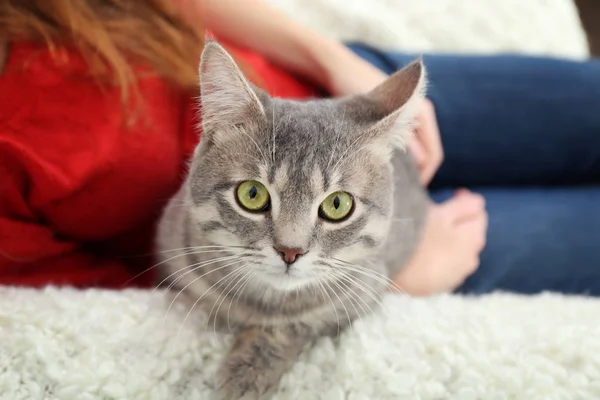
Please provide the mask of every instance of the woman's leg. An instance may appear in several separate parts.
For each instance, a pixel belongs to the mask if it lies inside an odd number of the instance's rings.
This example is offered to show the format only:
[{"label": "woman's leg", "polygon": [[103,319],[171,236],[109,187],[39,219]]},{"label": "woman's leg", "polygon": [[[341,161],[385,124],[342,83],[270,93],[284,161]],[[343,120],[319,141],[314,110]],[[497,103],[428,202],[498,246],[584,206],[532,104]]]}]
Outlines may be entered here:
[{"label": "woman's leg", "polygon": [[[503,290],[524,293],[535,293],[547,290],[575,294],[587,294],[600,296],[600,187],[562,188],[540,189],[508,188],[485,189],[480,192],[485,196],[489,216],[488,243],[481,255],[481,266],[458,291],[462,293],[484,293],[496,290]],[[449,191],[437,191],[432,193],[435,200],[440,201],[450,196]]]},{"label": "woman's leg", "polygon": [[[445,153],[445,159],[431,187],[446,187],[492,185],[567,185],[593,182],[600,183],[600,60],[580,62],[548,58],[503,55],[486,56],[423,55],[430,81],[429,96],[435,105]],[[382,52],[362,45],[349,45],[352,50],[387,73],[391,73],[415,59],[416,55],[412,55]]]},{"label": "woman's leg", "polygon": [[[429,95],[436,107],[446,158],[432,185],[434,200],[441,201],[452,193],[448,190],[439,190],[440,187],[479,186],[477,190],[485,196],[489,215],[488,243],[481,256],[481,267],[458,291],[465,293],[483,293],[499,289],[527,293],[550,290],[568,293],[587,293],[600,296],[600,186],[576,187],[571,185],[600,182],[600,60],[577,62],[546,58],[515,56],[470,56],[424,55],[430,81]],[[412,61],[416,56],[381,52],[364,46],[350,45],[355,52],[387,73],[391,73]],[[532,188],[551,185],[555,188]]]}]

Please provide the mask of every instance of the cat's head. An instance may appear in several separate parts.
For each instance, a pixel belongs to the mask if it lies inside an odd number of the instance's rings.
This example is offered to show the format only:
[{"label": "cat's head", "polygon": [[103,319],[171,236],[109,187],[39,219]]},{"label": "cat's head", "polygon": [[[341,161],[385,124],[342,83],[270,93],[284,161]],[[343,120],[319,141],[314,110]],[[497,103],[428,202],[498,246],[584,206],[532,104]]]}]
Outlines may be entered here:
[{"label": "cat's head", "polygon": [[420,59],[393,75],[369,93],[335,100],[318,100],[299,102],[272,98],[247,81],[228,53],[215,42],[209,41],[203,53],[200,70],[202,121],[202,137],[192,162],[188,183],[193,203],[193,221],[203,233],[204,241],[214,245],[236,246],[256,278],[280,290],[293,290],[343,271],[344,266],[372,257],[386,240],[391,223],[393,188],[391,157],[394,152],[403,147],[411,131],[410,125],[417,113],[424,94],[425,72]]}]

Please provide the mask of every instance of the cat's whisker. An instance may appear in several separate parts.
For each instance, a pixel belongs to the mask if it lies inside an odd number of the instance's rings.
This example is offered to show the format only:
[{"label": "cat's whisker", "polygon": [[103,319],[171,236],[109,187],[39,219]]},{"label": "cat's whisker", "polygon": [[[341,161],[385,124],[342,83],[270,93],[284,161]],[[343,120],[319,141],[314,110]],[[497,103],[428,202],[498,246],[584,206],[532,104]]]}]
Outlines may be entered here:
[{"label": "cat's whisker", "polygon": [[365,269],[361,269],[342,265],[337,265],[338,268],[352,272],[354,272],[377,281],[390,290],[394,293],[405,295],[407,294],[400,288],[397,288],[397,284],[388,278],[384,275],[375,273],[376,272]]},{"label": "cat's whisker", "polygon": [[391,222],[398,222],[405,223],[414,222],[414,218],[393,218],[392,217]]},{"label": "cat's whisker", "polygon": [[[234,152],[230,153],[228,153],[227,162],[231,162],[231,163],[239,161],[242,157],[246,160],[252,160],[257,164],[261,164],[261,160],[259,158],[255,157],[248,153]],[[233,157],[235,156],[236,158]]]},{"label": "cat's whisker", "polygon": [[244,246],[230,246],[210,245],[205,246],[191,246],[179,248],[163,250],[163,251],[156,252],[153,254],[162,254],[170,252],[181,251],[194,250],[215,249],[228,250],[233,249],[237,250],[240,249],[247,250],[251,248]]},{"label": "cat's whisker", "polygon": [[169,207],[181,207],[190,206],[194,203],[190,202],[192,201],[180,200],[178,204],[169,203]]},{"label": "cat's whisker", "polygon": [[210,274],[231,266],[244,261],[245,260],[236,260],[225,264],[216,268],[196,277],[179,291],[175,297],[172,300],[166,312],[165,319],[174,303],[177,299],[180,294],[187,290],[187,288],[199,280]]},{"label": "cat's whisker", "polygon": [[237,258],[242,259],[248,256],[245,254],[233,254],[226,256],[214,258],[209,260],[205,260],[194,264],[188,265],[174,272],[170,275],[161,281],[157,286],[162,285],[166,280],[171,278],[172,276],[181,272],[181,271],[185,271],[169,284],[165,290],[170,290],[174,286],[187,275],[206,267],[206,266],[214,264],[218,262],[231,260]]},{"label": "cat's whisker", "polygon": [[[171,198],[168,204],[169,207],[174,206],[181,207],[179,206],[190,205],[194,203],[189,199],[183,198],[179,197],[181,198]],[[164,199],[167,200],[169,199]]]},{"label": "cat's whisker", "polygon": [[250,282],[257,274],[256,272],[253,272],[250,278],[246,281],[235,302],[235,308],[237,308],[239,303],[240,298],[241,298],[244,293],[243,291]]},{"label": "cat's whisker", "polygon": [[[157,254],[164,253],[173,251],[186,250],[184,252],[171,257],[145,269],[141,272],[136,275],[125,282],[125,286],[130,283],[144,274],[162,265],[179,257],[194,254],[201,254],[201,252],[196,253],[194,252],[195,248],[193,247],[187,247],[189,248],[176,249],[168,250],[155,253],[153,254]],[[210,247],[209,245],[205,247]]]},{"label": "cat's whisker", "polygon": [[323,293],[321,289],[317,283],[314,282],[308,287],[313,290],[315,296],[318,295],[324,300],[322,301],[326,301],[327,299]]},{"label": "cat's whisker", "polygon": [[396,290],[396,294],[397,293],[409,296],[398,284],[391,279],[385,275],[379,272],[363,267],[359,265],[350,263],[336,258],[332,259],[336,261],[336,265],[340,268],[345,268],[364,275],[369,276],[377,280],[392,289]]},{"label": "cat's whisker", "polygon": [[[341,275],[337,277],[338,283],[344,287],[346,291],[348,297],[357,314],[358,317],[365,317],[369,315],[364,307],[358,301],[359,299],[363,303],[368,306],[366,302],[357,294],[353,287],[354,285],[348,281],[344,279],[346,276]],[[358,312],[358,310],[355,305],[355,303],[358,305],[362,312],[362,314]],[[351,326],[354,327],[354,325]]]},{"label": "cat's whisker", "polygon": [[[242,268],[238,267],[217,281],[212,285],[200,296],[198,298],[193,304],[190,308],[180,327],[177,336],[178,338],[186,322],[190,316],[194,309],[205,295],[211,291],[214,287],[218,285],[227,278],[233,273]],[[194,280],[201,279],[199,277]],[[210,272],[217,271],[214,270]],[[225,265],[228,266],[230,265]],[[222,268],[224,267],[219,267]]]},{"label": "cat's whisker", "polygon": [[[192,250],[196,249],[201,250],[207,248],[216,248],[231,249],[235,249],[239,248],[244,249],[247,247],[241,246],[191,246],[187,247],[170,249],[160,251],[156,251],[147,253],[138,254],[129,257],[134,257],[154,256],[171,252],[184,251]],[[151,268],[153,267],[148,267]]]},{"label": "cat's whisker", "polygon": [[[406,292],[403,288],[394,281],[391,278],[387,277],[390,284],[391,285],[389,289],[393,292],[391,293],[399,294],[410,297],[411,295]],[[371,262],[367,261],[370,265],[374,265]],[[383,274],[380,275],[384,276]]]},{"label": "cat's whisker", "polygon": [[136,279],[148,272],[164,264],[177,258],[191,254],[191,252],[183,252],[185,253],[178,254],[160,262],[152,266],[147,268],[143,271],[137,274],[125,282],[125,285],[127,285]]},{"label": "cat's whisker", "polygon": [[346,162],[347,161],[351,159],[350,156],[354,156],[364,150],[368,150],[371,146],[367,145],[364,145],[364,146],[354,149],[352,153],[346,154],[346,155],[343,159],[339,160],[336,166],[343,166]]},{"label": "cat's whisker", "polygon": [[276,138],[275,131],[276,133],[275,118],[275,107],[272,107],[272,165],[275,166],[275,162],[276,142]]},{"label": "cat's whisker", "polygon": [[[339,277],[343,279],[347,280],[352,284],[358,287],[376,302],[382,301],[383,297],[373,288],[368,285],[357,277],[356,277],[349,273],[339,273]],[[345,269],[345,267],[337,266],[341,269]]]},{"label": "cat's whisker", "polygon": [[250,271],[246,271],[245,275],[240,279],[241,284],[232,297],[229,303],[229,306],[227,312],[227,325],[230,332],[232,331],[230,323],[230,314],[232,306],[235,300],[235,308],[237,308],[239,297],[241,297],[243,291],[249,282],[254,276],[255,272]]},{"label": "cat's whisker", "polygon": [[[387,314],[387,308],[381,303],[383,298],[379,297],[379,299],[374,295],[379,295],[376,291],[365,284],[358,279],[355,279],[352,275],[344,274],[340,274],[339,279],[348,283],[348,285],[355,287],[359,289],[373,300],[377,304],[384,309]],[[357,298],[361,300],[364,305],[368,308],[370,313],[373,314],[374,310],[372,308],[362,297],[357,294]],[[366,311],[364,315],[368,315]],[[356,291],[353,292],[356,293]]]},{"label": "cat's whisker", "polygon": [[[326,167],[325,170],[328,170],[330,165],[337,150],[338,146],[339,140],[343,131],[343,130],[339,129],[334,144],[334,145],[332,149],[331,154]],[[346,109],[344,108],[342,117],[341,121],[341,125],[343,125],[346,112]]]},{"label": "cat's whisker", "polygon": [[[246,268],[249,264],[247,263],[238,268],[239,272],[232,275],[229,281],[218,297],[213,307],[218,303],[218,304],[213,321],[213,331],[215,337],[216,335],[216,325],[220,309],[222,305],[229,295],[242,280],[241,277],[248,273]],[[206,321],[208,322],[210,320],[210,316],[212,313],[212,308]],[[235,282],[235,284],[228,290],[229,286]],[[222,295],[222,299],[219,303],[219,301]]]},{"label": "cat's whisker", "polygon": [[[346,289],[343,288],[340,283],[336,280],[334,275],[334,279],[329,280],[329,284],[330,283],[334,285],[339,289],[342,296],[349,299],[351,295],[350,291],[346,288]],[[352,323],[353,319],[351,319],[348,311],[344,303],[340,297],[339,297],[335,291],[334,290],[334,295],[335,293],[342,306],[343,306],[347,316],[348,320],[348,326],[352,326]],[[355,311],[356,315],[360,315],[354,304],[351,300],[349,300],[351,304]]]},{"label": "cat's whisker", "polygon": [[363,267],[355,266],[351,267],[347,265],[338,265],[339,268],[344,269],[358,273],[371,278],[379,282],[394,293],[408,296],[408,294],[391,279],[384,275],[375,271],[370,270]]},{"label": "cat's whisker", "polygon": [[242,134],[249,138],[256,147],[260,154],[264,163],[267,165],[269,164],[261,148],[255,140],[247,133],[242,129],[238,129],[240,128],[236,129],[237,132]]},{"label": "cat's whisker", "polygon": [[334,304],[333,300],[325,288],[322,281],[320,279],[317,283],[321,289],[322,293],[328,297],[330,302],[337,321],[337,334],[339,337],[340,329],[340,321],[335,304]]},{"label": "cat's whisker", "polygon": [[364,139],[359,135],[348,147],[342,154],[336,163],[333,168],[334,172],[336,170],[340,163],[344,161],[346,156],[349,152],[349,151],[354,150],[354,147],[360,140]]},{"label": "cat's whisker", "polygon": [[219,318],[219,311],[223,303],[228,297],[232,290],[238,285],[241,280],[240,277],[248,272],[243,269],[249,264],[243,264],[239,269],[239,270],[228,279],[226,284],[221,290],[210,311],[206,321],[205,330],[208,330],[208,325],[213,311],[216,306],[216,309],[213,320],[213,335],[216,336],[217,335],[216,331],[217,331],[216,327],[217,321]]},{"label": "cat's whisker", "polygon": [[[343,307],[348,320],[349,325],[351,325],[351,319],[348,311],[340,297],[335,290],[333,290],[330,284],[333,281],[324,280],[323,282],[335,296],[338,300],[339,304]],[[339,331],[341,327],[339,321],[338,323],[338,334],[339,336]]]},{"label": "cat's whisker", "polygon": [[[176,272],[180,273],[183,269],[185,271],[173,281],[165,288],[165,292],[169,291],[175,286],[187,275],[191,274],[200,270],[208,266],[221,262],[225,262],[234,260],[238,257],[235,256],[228,257],[223,257],[218,259],[214,259],[208,262],[201,263],[197,264],[193,264],[186,268],[183,268]],[[208,275],[212,270],[207,272]]]},{"label": "cat's whisker", "polygon": [[170,290],[182,279],[187,275],[214,263],[235,259],[240,257],[236,255],[232,255],[228,256],[219,257],[197,263],[189,265],[187,265],[172,273],[161,281],[155,287],[152,291],[153,293],[162,285],[174,276],[180,274],[177,278],[172,281],[165,289],[165,293]]},{"label": "cat's whisker", "polygon": [[[389,315],[389,311],[384,302],[384,299],[379,296],[378,298],[378,293],[372,290],[371,291],[367,290],[368,286],[363,283],[356,283],[355,286],[360,289],[370,297],[373,301],[376,306],[383,311],[385,315]],[[369,311],[373,314],[375,313],[375,310],[368,304]]]},{"label": "cat's whisker", "polygon": [[[411,217],[419,220],[423,211],[414,203],[426,200],[411,175],[416,166],[396,149],[406,142],[406,126],[417,114],[425,83],[424,67],[420,62],[397,73],[368,94],[336,100],[302,102],[272,99],[267,93],[258,93],[224,49],[216,43],[207,43],[200,67],[203,142],[194,151],[183,186],[162,216],[157,241],[164,261],[151,268],[161,266],[161,288],[166,287],[174,297],[166,310],[165,318],[180,314],[177,337],[191,334],[189,325],[206,322],[206,335],[213,324],[213,335],[228,328],[238,335],[217,371],[218,397],[267,398],[305,346],[326,334],[341,334],[345,329],[358,330],[355,321],[386,308],[385,296],[388,290],[402,292],[382,264],[372,266],[363,260],[381,261],[376,256],[381,239],[399,244],[385,256],[398,260],[405,255],[415,231]],[[355,196],[358,214],[346,213],[349,223],[334,227],[323,221],[337,216],[328,212],[330,191],[350,191]],[[277,252],[287,263],[307,252],[311,252],[285,274]],[[360,265],[319,255],[337,251]],[[339,212],[347,211],[348,201],[333,199],[333,207]],[[250,188],[237,186],[237,182],[263,181],[263,187]],[[191,246],[195,243],[209,245],[213,243],[246,244],[250,246]],[[173,250],[169,246],[190,246]],[[268,106],[273,114],[268,122]]]}]

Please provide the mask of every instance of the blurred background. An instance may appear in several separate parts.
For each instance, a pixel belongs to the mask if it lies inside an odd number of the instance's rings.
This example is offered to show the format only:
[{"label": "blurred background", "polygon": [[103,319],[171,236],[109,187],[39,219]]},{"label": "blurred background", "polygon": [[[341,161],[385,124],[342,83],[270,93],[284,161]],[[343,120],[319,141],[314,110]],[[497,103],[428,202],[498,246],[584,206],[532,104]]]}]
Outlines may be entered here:
[{"label": "blurred background", "polygon": [[590,53],[600,55],[600,0],[429,0],[267,0],[274,6],[287,13],[304,24],[324,34],[345,41],[362,41],[380,48],[395,50],[423,52],[427,51],[481,53],[508,52],[558,56],[579,59],[588,57]]},{"label": "blurred background", "polygon": [[575,0],[583,26],[587,35],[590,50],[592,55],[596,56],[600,56],[600,2],[596,0]]}]

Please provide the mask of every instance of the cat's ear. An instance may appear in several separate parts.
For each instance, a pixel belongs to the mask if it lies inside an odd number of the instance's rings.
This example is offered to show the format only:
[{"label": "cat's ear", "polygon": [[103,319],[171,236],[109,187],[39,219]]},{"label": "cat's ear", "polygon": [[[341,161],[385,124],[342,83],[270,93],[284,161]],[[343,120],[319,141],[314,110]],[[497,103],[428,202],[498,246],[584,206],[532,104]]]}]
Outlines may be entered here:
[{"label": "cat's ear", "polygon": [[263,93],[249,82],[228,52],[213,39],[207,39],[201,58],[199,71],[200,87],[200,94],[203,134],[216,142],[227,141],[234,130],[228,129],[264,116],[265,112],[263,104],[259,98]]},{"label": "cat's ear", "polygon": [[385,139],[394,148],[404,148],[413,131],[414,122],[422,106],[426,90],[426,70],[421,57],[395,73],[378,86],[363,97],[363,103],[369,111],[371,118],[376,119],[369,129],[368,136]]}]

